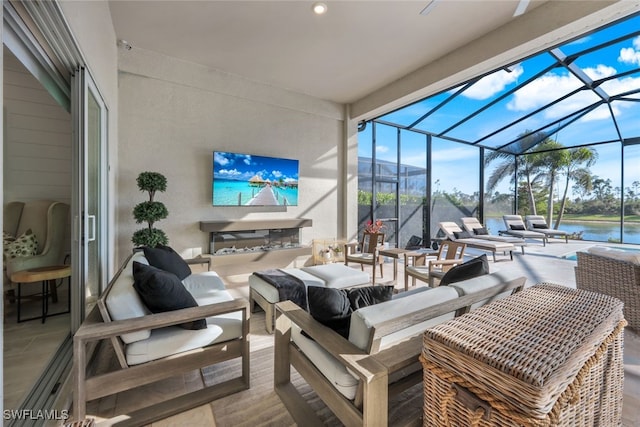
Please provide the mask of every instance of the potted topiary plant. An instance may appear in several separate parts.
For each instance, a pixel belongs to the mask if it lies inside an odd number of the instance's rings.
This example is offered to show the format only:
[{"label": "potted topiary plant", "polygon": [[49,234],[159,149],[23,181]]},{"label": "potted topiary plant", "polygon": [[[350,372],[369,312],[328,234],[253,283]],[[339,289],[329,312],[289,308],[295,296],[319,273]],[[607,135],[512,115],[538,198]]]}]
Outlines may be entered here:
[{"label": "potted topiary plant", "polygon": [[154,223],[168,216],[168,210],[162,202],[154,201],[156,191],[164,192],[166,190],[167,182],[165,175],[155,172],[141,172],[137,178],[137,185],[140,190],[148,192],[149,196],[149,200],[138,204],[134,207],[133,216],[138,224],[146,222],[149,227],[135,231],[132,237],[132,241],[135,246],[144,246],[155,247],[159,245],[168,245],[168,239],[164,231],[153,227]]}]

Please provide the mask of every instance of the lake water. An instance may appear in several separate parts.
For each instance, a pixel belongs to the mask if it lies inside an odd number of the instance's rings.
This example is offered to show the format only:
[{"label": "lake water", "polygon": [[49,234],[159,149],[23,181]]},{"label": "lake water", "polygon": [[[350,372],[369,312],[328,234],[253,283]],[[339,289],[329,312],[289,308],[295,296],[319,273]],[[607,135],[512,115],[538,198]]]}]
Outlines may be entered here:
[{"label": "lake water", "polygon": [[[584,232],[582,236],[583,240],[607,242],[609,238],[619,240],[620,236],[620,232],[619,223],[594,222],[590,221],[583,222],[579,221],[563,221],[559,228],[570,233]],[[640,244],[640,224],[634,223],[626,223],[624,231],[624,243]],[[487,218],[486,225],[492,234],[497,234],[499,230],[504,230],[505,226],[502,218]]]},{"label": "lake water", "polygon": [[[244,205],[250,200],[260,191],[261,187],[250,186],[248,182],[244,181],[219,179],[217,177],[213,183],[213,206],[233,206]],[[281,205],[284,197],[286,197],[287,205],[294,206],[298,204],[298,188],[278,188],[274,187],[273,190]]]}]

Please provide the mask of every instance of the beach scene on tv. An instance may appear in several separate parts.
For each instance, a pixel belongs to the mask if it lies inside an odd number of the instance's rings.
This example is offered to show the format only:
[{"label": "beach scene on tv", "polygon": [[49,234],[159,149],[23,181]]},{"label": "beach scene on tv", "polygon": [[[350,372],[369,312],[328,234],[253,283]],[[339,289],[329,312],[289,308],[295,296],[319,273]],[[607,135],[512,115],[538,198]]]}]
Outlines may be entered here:
[{"label": "beach scene on tv", "polygon": [[215,151],[213,155],[213,206],[296,206],[298,202],[298,169],[299,165],[297,160]]}]

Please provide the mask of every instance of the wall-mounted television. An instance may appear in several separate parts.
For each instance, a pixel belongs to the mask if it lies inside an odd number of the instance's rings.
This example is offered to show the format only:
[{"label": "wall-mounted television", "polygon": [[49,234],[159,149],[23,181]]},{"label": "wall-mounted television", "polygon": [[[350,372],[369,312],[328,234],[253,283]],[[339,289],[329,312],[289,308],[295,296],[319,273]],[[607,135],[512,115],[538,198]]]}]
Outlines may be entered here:
[{"label": "wall-mounted television", "polygon": [[213,196],[213,206],[298,206],[298,193],[299,161],[297,160],[218,151],[213,151],[213,180],[212,184]]}]

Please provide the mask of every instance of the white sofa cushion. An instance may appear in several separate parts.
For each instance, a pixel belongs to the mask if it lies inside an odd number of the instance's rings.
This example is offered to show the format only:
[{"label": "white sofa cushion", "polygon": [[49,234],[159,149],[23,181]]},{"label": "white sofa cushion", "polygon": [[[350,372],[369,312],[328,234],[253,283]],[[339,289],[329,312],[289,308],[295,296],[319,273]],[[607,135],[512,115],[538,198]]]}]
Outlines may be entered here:
[{"label": "white sofa cushion", "polygon": [[[178,353],[195,349],[216,343],[222,342],[242,336],[242,312],[232,312],[222,315],[214,316],[207,318],[207,328],[199,330],[187,330],[174,326],[152,330],[148,338],[127,345],[125,352],[128,364],[133,365],[143,363]],[[210,274],[202,273],[203,277],[191,282],[189,290],[194,297],[199,306],[234,300],[228,291],[216,288],[219,278],[216,273]],[[207,287],[204,279],[212,280],[212,285]]]},{"label": "white sofa cushion", "polygon": [[309,267],[302,267],[302,270],[321,279],[325,284],[326,287],[333,288],[340,288],[351,287],[366,284],[370,282],[370,278],[368,273],[351,268],[343,264],[334,263]]},{"label": "white sofa cushion", "polygon": [[[438,305],[444,302],[458,298],[458,293],[455,289],[445,286],[412,295],[410,298],[398,298],[368,307],[361,308],[352,313],[350,326],[349,341],[361,349],[366,350],[368,346],[372,327],[414,311],[418,308],[426,308]],[[380,348],[381,350],[399,342],[423,332],[427,328],[453,318],[456,313],[452,312],[406,328],[388,335],[382,338]]]},{"label": "white sofa cushion", "polygon": [[187,290],[195,296],[199,291],[199,289],[203,289],[207,291],[214,289],[219,290],[224,290],[225,286],[224,283],[217,273],[213,271],[205,271],[207,272],[194,273],[186,277],[182,282]]},{"label": "white sofa cushion", "polygon": [[301,334],[301,330],[297,325],[293,324],[291,333],[292,339],[300,349],[316,367],[331,383],[336,389],[348,399],[354,399],[358,385],[358,379],[347,370],[346,367],[313,340],[308,338]]},{"label": "white sofa cushion", "polygon": [[[265,298],[269,303],[276,303],[280,301],[279,296],[278,289],[274,286],[266,282],[254,274],[250,275],[248,280],[250,288]],[[325,286],[325,282],[323,280],[300,269],[283,269],[283,271],[303,281],[306,286]]]},{"label": "white sofa cushion", "polygon": [[590,254],[597,255],[607,257],[640,265],[640,253],[635,252],[625,251],[620,249],[602,246],[593,246],[587,250]]},{"label": "white sofa cushion", "polygon": [[[112,320],[121,320],[145,316],[150,313],[133,287],[134,280],[133,273],[133,262],[137,262],[148,265],[149,264],[141,250],[133,255],[116,280],[112,285],[112,288],[106,298],[105,304]],[[149,338],[151,334],[151,330],[143,330],[122,335],[121,339],[127,344],[142,340]]]},{"label": "white sofa cushion", "polygon": [[[460,296],[468,295],[472,293],[484,290],[502,283],[506,283],[516,278],[518,276],[510,276],[504,273],[494,272],[495,273],[480,276],[467,280],[449,284],[448,287],[455,289]],[[504,298],[512,294],[512,290],[510,290],[496,295],[471,305],[471,310],[476,308],[496,300]]]},{"label": "white sofa cushion", "polygon": [[213,324],[207,324],[207,328],[198,330],[188,330],[175,326],[157,329],[151,331],[150,337],[127,345],[125,351],[127,362],[130,365],[134,365],[147,362],[182,352],[191,350],[209,345],[213,343],[226,340],[221,338],[225,332],[220,326]]}]

